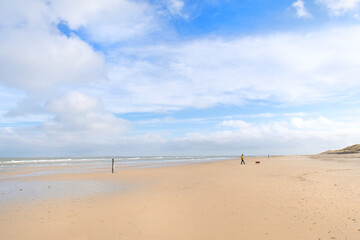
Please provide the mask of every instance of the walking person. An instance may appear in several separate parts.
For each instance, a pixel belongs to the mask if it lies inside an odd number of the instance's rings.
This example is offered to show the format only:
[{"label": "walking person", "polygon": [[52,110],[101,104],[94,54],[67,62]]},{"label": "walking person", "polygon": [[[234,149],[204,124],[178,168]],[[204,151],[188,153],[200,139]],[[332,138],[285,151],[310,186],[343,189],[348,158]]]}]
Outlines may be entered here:
[{"label": "walking person", "polygon": [[244,164],[245,164],[244,157],[242,153],[241,158],[241,165]]}]

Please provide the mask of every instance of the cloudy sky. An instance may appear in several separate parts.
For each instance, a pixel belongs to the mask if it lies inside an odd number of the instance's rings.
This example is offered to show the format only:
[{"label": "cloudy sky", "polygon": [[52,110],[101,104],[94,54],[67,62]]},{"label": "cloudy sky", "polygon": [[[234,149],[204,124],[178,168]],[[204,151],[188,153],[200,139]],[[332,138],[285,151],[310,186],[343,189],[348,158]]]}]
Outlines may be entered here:
[{"label": "cloudy sky", "polygon": [[0,157],[132,155],[213,155],[310,154],[343,147],[360,142],[360,0],[133,0],[0,0]]}]

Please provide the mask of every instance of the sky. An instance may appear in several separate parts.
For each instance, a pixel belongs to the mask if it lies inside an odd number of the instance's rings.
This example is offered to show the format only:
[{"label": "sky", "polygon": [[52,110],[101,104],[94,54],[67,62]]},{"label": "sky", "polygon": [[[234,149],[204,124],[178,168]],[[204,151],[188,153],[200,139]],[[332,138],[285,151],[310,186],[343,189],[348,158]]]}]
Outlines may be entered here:
[{"label": "sky", "polygon": [[152,0],[0,0],[0,157],[83,156],[213,155],[315,154],[330,149],[337,149],[360,142],[360,0]]}]

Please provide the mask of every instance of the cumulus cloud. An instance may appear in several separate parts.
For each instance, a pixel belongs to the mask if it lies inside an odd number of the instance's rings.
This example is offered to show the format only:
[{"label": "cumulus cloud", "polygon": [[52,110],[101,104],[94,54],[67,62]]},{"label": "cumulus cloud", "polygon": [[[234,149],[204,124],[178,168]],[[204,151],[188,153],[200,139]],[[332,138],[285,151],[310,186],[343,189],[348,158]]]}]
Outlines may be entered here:
[{"label": "cumulus cloud", "polygon": [[77,1],[65,0],[51,0],[49,3],[51,8],[59,18],[65,21],[71,29],[80,31],[88,37],[92,41],[103,43],[113,43],[119,41],[126,40],[135,37],[143,36],[153,31],[158,30],[158,24],[155,7],[143,1],[115,0],[105,0],[101,1],[97,0],[81,0]]},{"label": "cumulus cloud", "polygon": [[200,39],[175,45],[163,45],[138,49],[122,49],[113,52],[115,60],[116,54],[123,53],[136,57],[130,60],[122,58],[109,67],[110,86],[112,90],[116,89],[129,99],[122,98],[123,102],[118,102],[115,96],[103,99],[114,111],[125,112],[131,109],[142,111],[182,109],[188,107],[204,108],[221,104],[231,104],[240,105],[252,100],[262,100],[287,104],[302,104],[327,101],[339,97],[348,97],[355,96],[359,88],[360,49],[357,40],[360,36],[360,26],[355,26],[340,28],[334,28],[305,34],[283,33],[227,39]]},{"label": "cumulus cloud", "polygon": [[22,29],[22,28],[41,29],[47,32],[51,27],[48,23],[55,21],[56,17],[50,12],[48,7],[45,1],[40,0],[34,1],[14,0],[12,1],[0,0],[1,7],[0,12],[0,23],[1,29],[11,28],[15,28]]},{"label": "cumulus cloud", "polygon": [[172,15],[176,15],[181,16],[185,18],[187,18],[187,15],[183,13],[183,9],[185,4],[184,3],[182,0],[169,0],[171,1],[166,1],[168,2],[167,4],[169,11]]},{"label": "cumulus cloud", "polygon": [[36,1],[32,3],[25,1],[5,1],[0,11],[0,54],[0,83],[12,87],[36,93],[45,92],[55,87],[66,84],[101,80],[106,78],[105,67],[105,63],[103,55],[95,51],[85,42],[74,36],[68,37],[61,35],[56,26],[56,17],[52,15],[45,1]]},{"label": "cumulus cloud", "polygon": [[307,10],[305,6],[305,2],[302,0],[298,0],[296,1],[291,5],[295,8],[297,17],[302,18],[307,18],[311,17],[311,15]]},{"label": "cumulus cloud", "polygon": [[[15,0],[13,1],[0,1],[0,89],[5,88],[8,94],[0,94],[1,100],[5,98],[0,105],[1,120],[15,123],[8,125],[13,127],[1,128],[0,145],[9,152],[17,153],[16,146],[24,150],[37,149],[41,150],[41,146],[76,147],[100,144],[104,145],[111,144],[121,137],[130,127],[130,122],[118,118],[108,111],[99,98],[81,93],[75,90],[68,94],[62,95],[70,89],[77,89],[97,83],[103,84],[107,77],[107,73],[104,55],[94,50],[88,42],[72,33],[66,36],[60,32],[57,26],[60,22],[68,25],[69,29],[76,30],[89,41],[112,43],[148,33],[154,26],[154,9],[144,2],[126,1],[47,1],[43,0],[31,1]],[[41,119],[39,123],[29,124],[33,119]]]},{"label": "cumulus cloud", "polygon": [[59,84],[95,81],[105,79],[105,63],[102,55],[93,51],[87,44],[75,37],[68,38],[64,36],[53,34],[47,32],[30,30],[20,30],[1,32],[1,36],[7,36],[0,39],[0,81],[5,85],[22,89],[39,92],[46,91]]},{"label": "cumulus cloud", "polygon": [[300,150],[302,154],[306,153],[311,154],[319,153],[330,148],[337,148],[352,144],[360,141],[360,129],[355,118],[347,122],[337,121],[321,116],[313,118],[286,118],[282,120],[278,120],[254,122],[248,122],[241,120],[230,120],[222,121],[219,126],[225,128],[211,133],[192,132],[182,139],[178,139],[178,143],[186,148],[192,149],[191,146],[202,147],[208,146],[208,151],[212,151],[211,148],[215,151],[223,150],[229,153],[234,153],[238,154],[244,151],[248,154],[298,154]]},{"label": "cumulus cloud", "polygon": [[[0,150],[4,153],[10,153],[16,156],[22,156],[18,149],[22,149],[25,154],[53,154],[53,150],[69,149],[75,150],[75,152],[81,152],[85,155],[99,149],[106,148],[106,145],[112,146],[111,153],[115,153],[117,148],[116,145],[124,139],[124,133],[131,129],[131,123],[126,120],[118,118],[106,110],[99,98],[90,96],[79,92],[71,92],[63,96],[49,101],[45,106],[50,116],[41,123],[20,127],[10,127],[0,128]],[[89,149],[90,145],[95,149]]]},{"label": "cumulus cloud", "polygon": [[[83,28],[92,31],[92,24],[99,23],[98,28],[106,28],[106,21],[124,22],[102,13],[122,8],[135,8],[140,3],[141,15],[149,12],[143,9],[153,9],[145,3],[108,0],[101,4],[93,0],[83,6],[79,1],[72,8],[68,1],[49,1],[47,5],[42,1],[37,1],[31,14],[19,8],[11,21],[2,21],[7,27],[1,28],[1,34],[8,37],[0,39],[1,82],[7,85],[32,91],[36,90],[46,92],[51,86],[56,87],[78,83],[96,82],[89,91],[103,96],[105,104],[112,110],[117,112],[167,110],[176,110],[189,107],[204,108],[221,104],[232,104],[239,105],[252,100],[260,100],[300,104],[316,101],[326,101],[332,98],[356,93],[359,63],[360,50],[356,40],[360,35],[360,30],[358,26],[331,29],[304,34],[282,33],[224,39],[220,38],[199,39],[181,43],[133,48],[121,47],[110,52],[108,58],[112,62],[105,64],[103,56],[92,49],[87,43],[72,35],[68,37],[61,35],[54,24],[65,19],[71,28],[78,29]],[[7,9],[18,9],[12,4],[6,1]],[[105,24],[100,23],[98,17],[105,17]],[[109,81],[105,85],[102,80],[108,77]],[[98,36],[107,36],[99,32]],[[184,5],[174,4],[179,7]]]},{"label": "cumulus cloud", "polygon": [[[7,127],[0,128],[0,146],[2,150],[13,147],[13,153],[18,151],[14,146],[22,145],[29,150],[41,146],[57,148],[88,148],[99,143],[104,150],[107,145],[113,154],[120,147],[125,151],[130,143],[145,148],[154,148],[165,154],[167,150],[203,148],[204,152],[213,148],[235,151],[240,143],[245,147],[263,146],[274,147],[286,146],[294,150],[297,143],[313,145],[313,141],[336,142],[347,136],[349,140],[359,140],[360,132],[355,124],[346,125],[324,118],[307,118],[303,116],[292,116],[282,121],[255,123],[237,120],[225,121],[217,126],[224,129],[211,133],[191,132],[184,138],[169,140],[158,134],[150,132],[142,136],[125,137],[127,130],[131,127],[129,122],[114,116],[113,112],[162,111],[212,107],[218,105],[240,105],[259,100],[277,104],[292,105],[332,101],[358,95],[360,87],[360,50],[358,42],[360,35],[360,26],[352,26],[305,33],[279,33],[228,38],[205,38],[153,46],[149,45],[130,48],[118,43],[149,34],[161,28],[156,7],[144,1],[116,0],[95,1],[39,0],[30,2],[21,0],[7,1],[0,0],[0,88],[13,91],[14,95],[0,94],[0,114],[18,118],[26,114],[42,114],[42,123],[21,128]],[[337,15],[356,10],[359,1],[335,1],[317,0]],[[169,14],[185,17],[183,0],[166,1]],[[113,45],[107,56],[94,50],[88,42]],[[303,0],[292,3],[299,17],[309,16]],[[68,36],[61,33],[56,26],[61,22],[68,26],[71,30]],[[172,123],[177,121],[170,117],[163,122]],[[3,99],[13,102],[4,104]]]},{"label": "cumulus cloud", "polygon": [[[241,120],[228,120],[224,121],[219,125],[236,129],[238,130],[233,133],[236,136],[242,135],[248,138],[257,138],[261,139],[267,136],[269,136],[274,139],[280,138],[285,139],[305,139],[309,140],[313,138],[319,138],[324,139],[331,135],[335,136],[335,135],[343,130],[348,131],[350,127],[345,127],[345,124],[321,116],[316,118],[307,118],[295,117],[285,118],[282,120],[261,122],[259,123],[252,123]],[[234,139],[229,138],[230,141]],[[360,128],[357,128],[360,132]]]},{"label": "cumulus cloud", "polygon": [[84,142],[101,142],[110,139],[117,138],[130,128],[130,124],[127,120],[120,119],[107,112],[101,102],[100,99],[77,92],[71,92],[59,99],[53,100],[47,104],[47,110],[55,116],[40,126],[41,129],[47,133],[62,138],[66,137],[69,141]]},{"label": "cumulus cloud", "polygon": [[360,0],[316,0],[316,2],[322,5],[323,5],[329,9],[330,13],[336,16],[342,15],[349,12],[357,11],[359,8],[359,6]]},{"label": "cumulus cloud", "polygon": [[[188,132],[185,137],[181,137],[169,139],[166,135],[153,132],[139,135],[125,136],[118,133],[126,129],[127,123],[108,115],[109,119],[103,118],[103,114],[98,114],[101,109],[101,104],[94,98],[78,93],[70,93],[66,98],[54,100],[50,105],[56,116],[40,127],[47,128],[47,124],[57,125],[56,127],[52,126],[45,131],[39,131],[39,127],[23,129],[13,128],[0,128],[0,148],[9,152],[14,145],[21,146],[22,152],[29,153],[39,152],[53,154],[65,149],[69,152],[73,151],[81,155],[88,155],[101,153],[126,155],[153,154],[182,154],[232,154],[237,155],[243,152],[247,155],[252,154],[315,154],[329,149],[343,147],[360,141],[360,130],[357,119],[352,118],[345,122],[332,119],[321,116],[317,117],[290,117],[279,120],[262,121],[252,122],[241,120],[227,120],[219,122],[217,130],[208,132]],[[62,125],[70,116],[62,110],[66,106],[70,108],[71,113],[73,108],[75,113],[74,118],[80,119],[78,124]],[[92,125],[94,117],[87,115],[90,108],[95,116],[100,116],[102,123],[109,127],[100,127]],[[116,130],[116,121],[119,127],[118,132]],[[16,149],[12,149],[17,156]],[[84,110],[85,116],[80,113]],[[70,130],[69,125],[74,129]],[[81,122],[86,126],[81,126]]]},{"label": "cumulus cloud", "polygon": [[[0,72],[0,83],[17,88],[43,91],[60,83],[88,82],[94,80],[102,80],[106,78],[106,72],[104,56],[100,53],[93,50],[88,43],[72,34],[68,37],[61,34],[56,25],[61,22],[68,25],[70,29],[75,30],[86,36],[87,40],[104,43],[111,43],[138,36],[143,36],[158,27],[160,23],[156,21],[156,15],[155,8],[147,3],[124,0],[110,0],[100,1],[96,0],[86,1],[61,1],[53,0],[47,1],[43,0],[33,1],[13,0],[15,1],[1,1],[0,18]],[[174,6],[180,7],[176,3]]]},{"label": "cumulus cloud", "polygon": [[328,130],[333,128],[336,124],[335,124],[331,121],[328,119],[324,117],[320,117],[315,119],[305,119],[297,117],[293,117],[295,118],[291,118],[290,123],[292,126],[298,129],[309,129],[324,130]]},{"label": "cumulus cloud", "polygon": [[228,121],[224,121],[220,124],[223,126],[229,127],[242,128],[249,128],[250,126],[250,124],[244,121],[240,120],[226,120]]}]

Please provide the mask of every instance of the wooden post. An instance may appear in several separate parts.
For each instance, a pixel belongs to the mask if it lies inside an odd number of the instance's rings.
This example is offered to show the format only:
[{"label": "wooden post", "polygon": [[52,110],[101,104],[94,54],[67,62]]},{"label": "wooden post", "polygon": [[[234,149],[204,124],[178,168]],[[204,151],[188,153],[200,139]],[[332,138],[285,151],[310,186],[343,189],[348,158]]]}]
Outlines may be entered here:
[{"label": "wooden post", "polygon": [[114,173],[115,167],[115,161],[116,160],[112,159],[112,173]]}]

